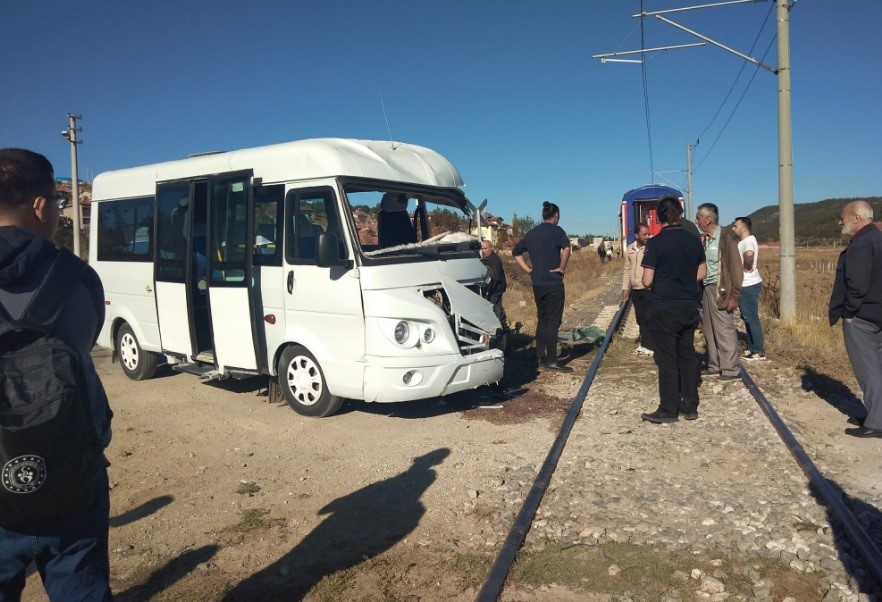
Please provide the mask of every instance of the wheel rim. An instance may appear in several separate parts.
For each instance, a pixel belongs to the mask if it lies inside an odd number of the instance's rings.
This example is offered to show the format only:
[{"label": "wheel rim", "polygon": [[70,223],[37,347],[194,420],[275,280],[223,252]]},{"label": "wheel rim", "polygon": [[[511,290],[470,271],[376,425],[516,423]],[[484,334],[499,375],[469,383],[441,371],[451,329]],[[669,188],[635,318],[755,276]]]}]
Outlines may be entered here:
[{"label": "wheel rim", "polygon": [[139,356],[137,343],[134,337],[131,333],[124,333],[120,340],[119,350],[120,360],[127,370],[132,371],[137,369],[139,360]]},{"label": "wheel rim", "polygon": [[306,356],[296,356],[289,364],[287,370],[287,384],[294,398],[300,404],[307,406],[316,405],[323,393],[323,384],[320,372],[316,363]]}]

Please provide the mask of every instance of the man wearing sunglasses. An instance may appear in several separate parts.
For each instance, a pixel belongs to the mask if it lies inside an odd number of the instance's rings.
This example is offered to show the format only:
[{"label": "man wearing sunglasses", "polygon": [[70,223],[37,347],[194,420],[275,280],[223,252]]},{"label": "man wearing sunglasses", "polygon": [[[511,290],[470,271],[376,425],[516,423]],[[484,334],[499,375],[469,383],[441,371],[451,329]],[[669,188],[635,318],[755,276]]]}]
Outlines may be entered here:
[{"label": "man wearing sunglasses", "polygon": [[[63,397],[47,394],[53,408],[63,408],[73,420],[63,420],[50,437],[15,438],[19,426],[14,415],[25,415],[22,410],[33,412],[32,389],[7,383],[32,383],[25,371],[9,372],[0,386],[0,600],[19,600],[29,565],[35,562],[50,600],[110,600],[108,544],[109,496],[106,460],[102,452],[110,442],[111,409],[89,353],[104,322],[104,292],[96,272],[67,250],[51,244],[65,200],[57,191],[52,164],[42,155],[23,149],[1,149],[0,154],[0,334],[0,359],[5,367],[30,356],[23,353],[12,357],[21,344],[31,344],[35,324],[46,328],[44,344],[54,352],[33,365],[47,383],[72,382]],[[75,466],[78,471],[52,470],[50,466]],[[15,449],[23,443],[29,447],[26,455]],[[63,495],[49,497],[45,491],[61,491]],[[70,487],[65,479],[72,473],[76,475]],[[63,368],[57,357],[70,358]],[[52,423],[45,415],[34,422]],[[73,491],[80,497],[67,497],[66,491]],[[39,501],[18,503],[25,498]],[[23,425],[33,429],[33,422]]]}]

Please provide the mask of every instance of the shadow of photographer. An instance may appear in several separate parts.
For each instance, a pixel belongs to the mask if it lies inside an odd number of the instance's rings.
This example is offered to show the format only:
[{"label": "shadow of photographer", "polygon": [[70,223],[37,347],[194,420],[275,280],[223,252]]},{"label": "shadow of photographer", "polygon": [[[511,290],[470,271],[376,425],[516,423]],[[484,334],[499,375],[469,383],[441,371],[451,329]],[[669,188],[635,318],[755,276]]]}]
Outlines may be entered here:
[{"label": "shadow of photographer", "polygon": [[328,515],[320,524],[291,550],[271,564],[237,584],[223,599],[230,601],[249,601],[257,599],[300,599],[326,576],[354,566],[391,548],[415,529],[426,510],[420,498],[436,479],[437,474],[433,467],[442,463],[451,453],[449,448],[441,448],[416,458],[408,470],[388,479],[372,484],[333,501],[320,510],[319,514]]},{"label": "shadow of photographer", "polygon": [[[840,522],[815,487],[811,487],[812,495],[827,508],[827,518],[832,527],[832,533],[838,556],[846,572],[847,586],[855,593],[882,595],[882,582],[877,582],[858,548],[850,538],[848,534],[849,529]],[[882,556],[879,551],[882,547],[882,510],[856,497],[848,495],[837,482],[829,479],[827,481],[833,491],[842,501],[856,521],[866,534],[875,550],[869,550],[876,558],[870,562],[876,562],[877,571],[882,564]]]}]

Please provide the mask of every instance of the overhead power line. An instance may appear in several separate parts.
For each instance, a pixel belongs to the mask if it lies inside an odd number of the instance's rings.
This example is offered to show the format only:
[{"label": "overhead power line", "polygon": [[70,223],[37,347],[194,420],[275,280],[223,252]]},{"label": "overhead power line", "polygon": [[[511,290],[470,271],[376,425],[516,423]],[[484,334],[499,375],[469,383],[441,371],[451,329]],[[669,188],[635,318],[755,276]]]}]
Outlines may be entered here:
[{"label": "overhead power line", "polygon": [[[654,174],[654,164],[650,110],[646,61],[642,59],[641,66],[645,115],[646,123],[648,144],[650,167],[650,174]],[[644,18],[640,17],[641,52],[645,50],[645,37]],[[641,13],[643,13],[643,0],[641,0]]]},{"label": "overhead power line", "polygon": [[[705,154],[693,170],[693,175],[710,154],[715,146],[722,136],[749,89],[754,79],[760,68],[757,66],[736,104],[733,108],[722,128]],[[776,40],[777,36],[773,36],[767,48],[762,57],[762,60],[765,60],[767,54]]]}]

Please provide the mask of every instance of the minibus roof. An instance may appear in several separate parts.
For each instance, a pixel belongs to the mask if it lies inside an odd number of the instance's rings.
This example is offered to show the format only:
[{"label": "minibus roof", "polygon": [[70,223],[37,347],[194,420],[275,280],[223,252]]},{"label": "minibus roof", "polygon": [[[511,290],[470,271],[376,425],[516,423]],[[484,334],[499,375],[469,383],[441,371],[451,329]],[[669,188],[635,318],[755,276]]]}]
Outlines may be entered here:
[{"label": "minibus roof", "polygon": [[431,149],[407,143],[333,138],[319,138],[203,155],[185,159],[102,173],[93,181],[93,201],[153,194],[157,182],[251,169],[265,183],[292,181],[326,177],[349,176],[458,189],[464,185],[459,173],[447,159]]}]

